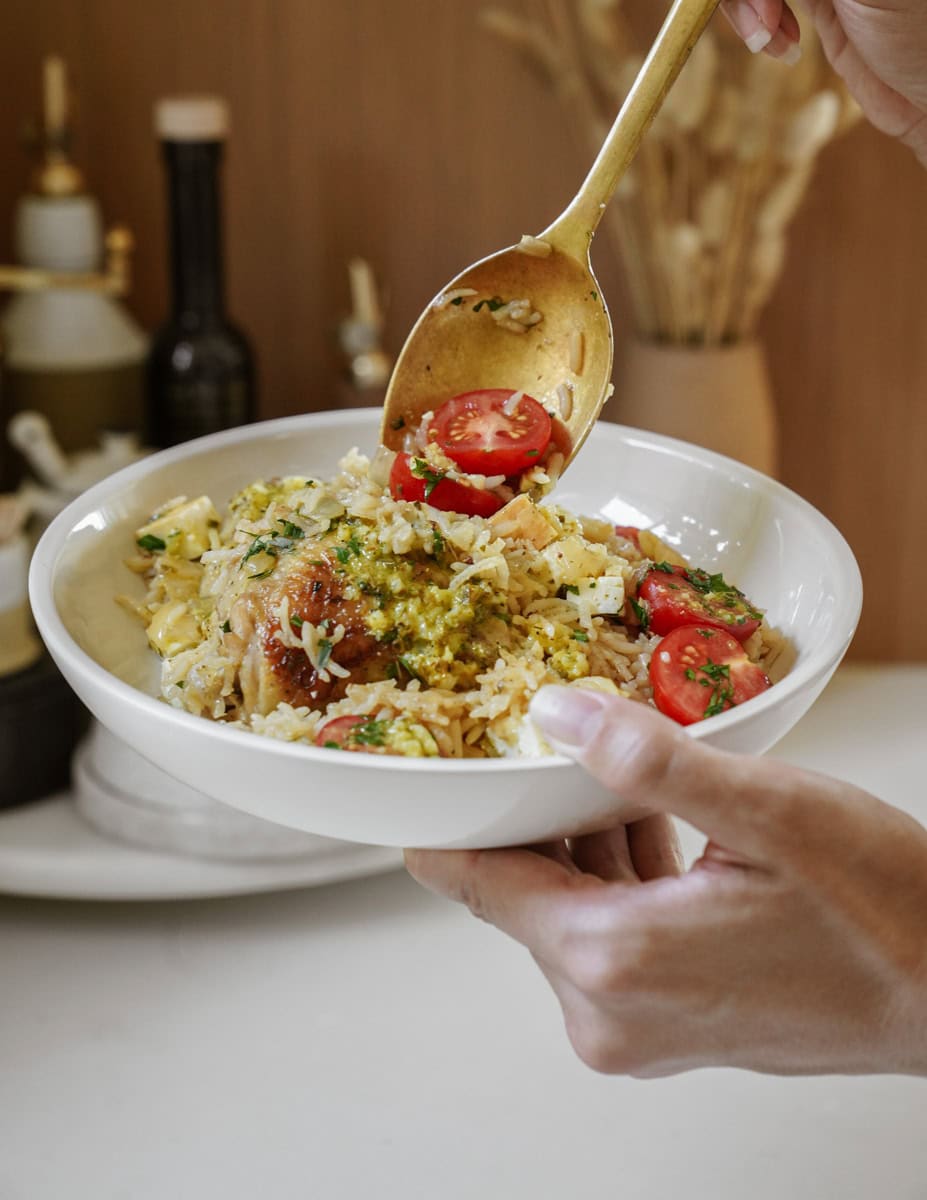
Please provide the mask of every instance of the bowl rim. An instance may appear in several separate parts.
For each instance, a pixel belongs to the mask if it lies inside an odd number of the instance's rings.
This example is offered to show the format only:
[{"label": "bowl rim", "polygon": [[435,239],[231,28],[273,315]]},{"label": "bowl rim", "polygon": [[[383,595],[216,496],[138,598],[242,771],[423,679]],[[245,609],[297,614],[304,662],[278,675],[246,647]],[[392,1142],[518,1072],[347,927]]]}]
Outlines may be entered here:
[{"label": "bowl rim", "polygon": [[[201,437],[154,453],[106,477],[71,501],[50,523],[35,548],[29,569],[29,597],[38,630],[54,658],[123,702],[186,734],[198,729],[199,735],[241,748],[243,737],[254,743],[255,752],[335,766],[336,761],[362,770],[473,774],[559,769],[576,766],[572,759],[557,753],[542,758],[420,759],[365,755],[333,758],[325,748],[261,736],[175,708],[114,675],[78,645],[69,632],[57,608],[54,593],[58,564],[69,537],[84,527],[95,509],[168,463],[173,465],[219,448],[303,431],[306,427],[369,427],[379,415],[378,408],[322,411],[270,419]],[[600,420],[590,437],[606,436],[637,449],[649,450],[712,469],[736,484],[777,496],[778,500],[821,528],[827,539],[833,572],[844,588],[843,616],[829,635],[772,688],[751,700],[749,708],[733,708],[704,722],[683,727],[688,735],[698,739],[755,719],[812,684],[839,661],[853,637],[862,608],[862,578],[856,558],[842,534],[827,517],[786,485],[727,456],[668,436]]]}]

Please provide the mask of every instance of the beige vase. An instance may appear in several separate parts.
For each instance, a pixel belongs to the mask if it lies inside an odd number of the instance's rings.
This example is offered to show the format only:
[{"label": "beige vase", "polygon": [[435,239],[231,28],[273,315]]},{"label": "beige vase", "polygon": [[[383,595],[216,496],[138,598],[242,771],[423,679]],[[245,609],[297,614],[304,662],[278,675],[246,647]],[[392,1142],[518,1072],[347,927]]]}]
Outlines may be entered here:
[{"label": "beige vase", "polygon": [[631,341],[617,362],[614,376],[615,394],[604,411],[606,419],[650,431],[662,433],[715,450],[774,476],[778,470],[777,422],[767,364],[761,345],[756,340],[718,348],[695,348]]}]

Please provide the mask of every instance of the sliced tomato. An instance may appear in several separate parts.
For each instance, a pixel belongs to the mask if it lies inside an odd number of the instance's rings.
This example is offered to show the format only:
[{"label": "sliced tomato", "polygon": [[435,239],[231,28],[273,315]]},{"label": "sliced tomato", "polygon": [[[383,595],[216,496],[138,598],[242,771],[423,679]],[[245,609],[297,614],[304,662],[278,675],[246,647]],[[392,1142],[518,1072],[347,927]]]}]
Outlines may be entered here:
[{"label": "sliced tomato", "polygon": [[382,744],[382,722],[376,722],[368,716],[347,715],[332,719],[322,726],[316,736],[315,743],[318,747],[368,753],[391,753]]},{"label": "sliced tomato", "polygon": [[681,626],[697,623],[728,631],[740,641],[746,641],[759,626],[762,616],[738,589],[726,583],[721,574],[711,575],[707,571],[661,563],[651,569],[639,585],[637,597],[638,614],[642,624],[652,633],[664,635]]},{"label": "sliced tomato", "polygon": [[506,406],[516,393],[511,389],[485,389],[456,395],[438,408],[429,427],[429,436],[463,471],[476,474],[513,476],[531,468],[543,458],[551,439],[551,418],[542,405],[529,395],[523,394],[508,410]]},{"label": "sliced tomato", "polygon": [[692,724],[746,702],[771,686],[770,681],[761,668],[747,657],[740,642],[726,632],[704,624],[677,627],[658,644],[651,659],[649,671],[656,708],[682,725]]},{"label": "sliced tomato", "polygon": [[401,452],[396,456],[390,474],[390,492],[394,499],[425,502],[438,509],[454,512],[469,516],[489,517],[503,506],[504,501],[491,492],[471,486],[456,480],[449,479],[433,469],[424,460]]}]

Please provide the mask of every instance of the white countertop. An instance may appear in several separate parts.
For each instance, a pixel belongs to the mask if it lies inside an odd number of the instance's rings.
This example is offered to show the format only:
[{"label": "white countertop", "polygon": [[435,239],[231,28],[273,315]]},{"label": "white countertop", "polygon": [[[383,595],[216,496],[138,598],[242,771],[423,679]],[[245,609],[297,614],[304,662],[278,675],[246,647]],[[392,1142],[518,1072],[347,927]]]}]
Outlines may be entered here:
[{"label": "white countertop", "polygon": [[[526,953],[501,935],[396,873],[354,882],[249,898],[133,905],[0,899],[0,1200],[342,1200],[472,1200],[623,1197],[629,1200],[925,1200],[927,1196],[927,1081],[888,1077],[783,1079],[716,1070],[647,1083],[595,1076],[574,1058],[562,1031],[558,1006]],[[775,753],[864,785],[927,822],[927,666],[880,669],[844,668],[809,716]]]}]

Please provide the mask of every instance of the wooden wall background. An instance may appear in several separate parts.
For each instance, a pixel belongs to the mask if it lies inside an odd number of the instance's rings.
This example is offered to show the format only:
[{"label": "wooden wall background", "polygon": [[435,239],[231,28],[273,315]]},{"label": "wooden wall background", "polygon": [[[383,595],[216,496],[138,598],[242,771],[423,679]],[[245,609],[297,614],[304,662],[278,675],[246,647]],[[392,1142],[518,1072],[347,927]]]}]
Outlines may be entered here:
[{"label": "wooden wall background", "polygon": [[[567,199],[588,163],[557,104],[510,52],[478,27],[476,0],[156,0],[4,0],[0,17],[0,254],[9,257],[9,216],[27,173],[17,141],[22,121],[37,108],[40,59],[51,50],[67,56],[79,95],[79,157],[109,220],[126,220],[137,235],[136,284],[131,306],[146,327],[157,323],[167,304],[163,178],[150,126],[153,100],[172,91],[218,91],[230,100],[234,125],[225,178],[230,309],[252,336],[260,354],[263,416],[327,407],[337,367],[332,331],[348,300],[344,263],[353,254],[367,255],[389,288],[389,343],[397,350],[411,322],[437,287],[464,264],[545,225]],[[859,556],[867,587],[866,607],[854,650],[857,657],[927,660],[927,553],[922,548],[927,516],[927,178],[908,153],[864,126],[825,153],[809,203],[793,228],[789,265],[764,326],[781,417],[784,480],[835,520]],[[603,236],[597,246],[597,270],[607,297],[621,294],[611,248]]]}]

